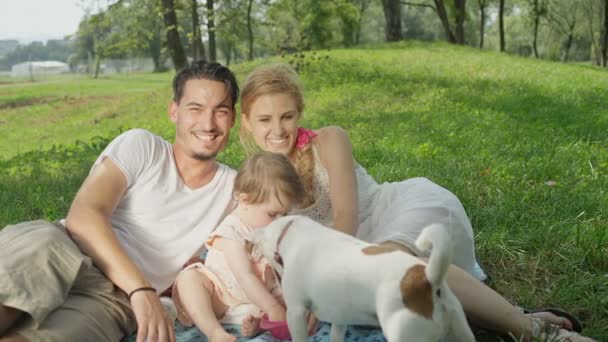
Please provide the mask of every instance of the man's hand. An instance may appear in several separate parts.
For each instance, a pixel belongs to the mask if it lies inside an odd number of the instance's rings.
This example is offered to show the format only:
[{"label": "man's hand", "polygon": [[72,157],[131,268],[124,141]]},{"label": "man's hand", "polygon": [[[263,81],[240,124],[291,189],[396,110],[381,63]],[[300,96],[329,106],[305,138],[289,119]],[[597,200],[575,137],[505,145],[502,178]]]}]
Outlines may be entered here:
[{"label": "man's hand", "polygon": [[131,304],[137,323],[137,342],[142,342],[146,341],[151,342],[175,342],[174,325],[170,322],[156,293],[147,291],[141,291],[133,294],[131,298]]}]

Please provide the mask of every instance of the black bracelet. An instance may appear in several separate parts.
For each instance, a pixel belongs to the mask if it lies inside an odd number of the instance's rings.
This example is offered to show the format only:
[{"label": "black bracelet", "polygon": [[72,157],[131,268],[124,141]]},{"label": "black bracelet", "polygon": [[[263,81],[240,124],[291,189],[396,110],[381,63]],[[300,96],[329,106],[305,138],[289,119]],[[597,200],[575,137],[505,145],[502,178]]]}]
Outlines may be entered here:
[{"label": "black bracelet", "polygon": [[137,292],[142,291],[151,291],[156,292],[156,289],[152,287],[141,287],[133,290],[128,294],[128,298],[130,302],[132,296]]}]

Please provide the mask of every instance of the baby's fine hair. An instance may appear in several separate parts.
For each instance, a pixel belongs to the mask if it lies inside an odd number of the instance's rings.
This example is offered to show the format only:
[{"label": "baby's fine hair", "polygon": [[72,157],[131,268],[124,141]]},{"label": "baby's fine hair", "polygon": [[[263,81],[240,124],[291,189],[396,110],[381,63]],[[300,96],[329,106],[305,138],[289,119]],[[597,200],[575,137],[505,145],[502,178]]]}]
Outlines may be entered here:
[{"label": "baby's fine hair", "polygon": [[294,204],[298,204],[304,195],[304,189],[300,179],[294,167],[291,163],[288,158],[283,155],[266,151],[262,151],[254,154],[245,160],[242,164],[236,177],[233,193],[237,196],[240,194],[246,194],[248,204],[259,204],[271,200],[273,196],[280,202],[286,200]]}]

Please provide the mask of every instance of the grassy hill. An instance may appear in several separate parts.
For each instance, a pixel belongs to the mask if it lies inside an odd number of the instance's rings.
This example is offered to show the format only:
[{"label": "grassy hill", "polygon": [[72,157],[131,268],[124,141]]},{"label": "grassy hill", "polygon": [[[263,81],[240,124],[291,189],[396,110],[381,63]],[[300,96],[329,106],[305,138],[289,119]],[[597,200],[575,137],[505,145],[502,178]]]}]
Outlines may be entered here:
[{"label": "grassy hill", "polygon": [[[587,323],[585,332],[599,340],[608,340],[608,72],[597,68],[527,59],[461,47],[413,42],[346,50],[323,51],[303,58],[308,64],[301,72],[306,90],[306,125],[312,128],[333,124],[346,128],[353,142],[356,158],[378,181],[395,181],[422,175],[454,192],[462,201],[473,222],[479,256],[492,277],[491,285],[518,305],[528,307],[561,306],[581,317]],[[62,218],[89,167],[108,140],[122,129],[142,126],[170,140],[175,132],[166,114],[172,74],[161,74],[116,76],[94,80],[85,78],[53,79],[43,83],[2,83],[0,91],[0,225],[35,218]],[[237,167],[242,157],[235,132],[228,150],[222,156],[223,162]],[[233,66],[241,81],[256,64],[269,62],[265,60]]]}]

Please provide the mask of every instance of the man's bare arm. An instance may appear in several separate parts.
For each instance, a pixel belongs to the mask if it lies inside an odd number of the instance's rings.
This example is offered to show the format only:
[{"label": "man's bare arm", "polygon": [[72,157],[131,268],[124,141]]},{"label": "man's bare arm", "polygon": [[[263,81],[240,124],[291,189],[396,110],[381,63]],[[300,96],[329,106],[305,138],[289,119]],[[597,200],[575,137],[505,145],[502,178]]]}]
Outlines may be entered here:
[{"label": "man's bare arm", "polygon": [[[124,175],[111,159],[106,158],[97,166],[85,180],[77,194],[72,204],[66,219],[67,228],[74,240],[84,253],[91,257],[98,268],[115,284],[128,294],[135,289],[150,286],[149,282],[120,245],[117,238],[112,230],[110,221],[112,213],[127,189],[127,182]],[[131,299],[132,306],[138,325],[137,341],[141,342],[147,339],[154,341],[175,341],[173,325],[168,323],[156,292],[140,291],[135,293]]]},{"label": "man's bare arm", "polygon": [[110,225],[110,219],[113,212],[127,188],[126,177],[110,158],[106,158],[96,167],[86,179],[76,195],[66,219],[67,228],[75,241],[84,253],[91,257],[98,268],[111,280],[124,291],[128,293],[136,288],[150,285],[141,272],[130,259],[119,243]]}]

